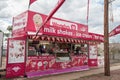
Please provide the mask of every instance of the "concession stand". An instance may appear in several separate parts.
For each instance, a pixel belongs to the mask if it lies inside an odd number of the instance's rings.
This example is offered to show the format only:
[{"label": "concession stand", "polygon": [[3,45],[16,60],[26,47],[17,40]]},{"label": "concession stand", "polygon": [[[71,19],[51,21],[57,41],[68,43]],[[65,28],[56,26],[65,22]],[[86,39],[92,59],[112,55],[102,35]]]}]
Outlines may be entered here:
[{"label": "concession stand", "polygon": [[[97,44],[103,42],[103,35],[97,34],[92,33],[88,32],[88,26],[86,25],[61,19],[52,17],[46,24],[42,27],[41,26],[45,19],[46,19],[47,15],[27,10],[21,14],[13,18],[13,25],[12,38],[8,38],[7,55],[6,73],[6,77],[8,78],[20,76],[25,76],[25,75],[30,78],[30,77],[41,76],[56,74],[71,72],[77,71],[88,70],[90,67],[97,66]],[[41,28],[37,36],[36,37],[36,32],[40,27],[41,27]]]}]

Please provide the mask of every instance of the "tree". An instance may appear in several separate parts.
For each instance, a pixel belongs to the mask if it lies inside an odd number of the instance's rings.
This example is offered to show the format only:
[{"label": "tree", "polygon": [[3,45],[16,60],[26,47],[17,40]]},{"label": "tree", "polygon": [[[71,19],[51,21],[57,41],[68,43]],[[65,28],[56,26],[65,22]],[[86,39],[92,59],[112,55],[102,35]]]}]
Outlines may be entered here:
[{"label": "tree", "polygon": [[1,29],[0,32],[3,32]]},{"label": "tree", "polygon": [[98,56],[102,56],[103,54],[103,49],[99,47],[98,48]]},{"label": "tree", "polygon": [[110,53],[112,57],[113,61],[115,59],[115,55],[119,53],[120,51],[119,45],[120,45],[119,43],[111,43],[110,46]]},{"label": "tree", "polygon": [[5,33],[3,34],[7,37],[9,37],[11,32],[12,32],[12,25],[10,26],[8,26],[7,29],[9,32],[10,33]]},{"label": "tree", "polygon": [[8,33],[4,33],[4,36],[9,37],[10,34]]},{"label": "tree", "polygon": [[12,32],[12,25],[10,26],[8,26],[7,29],[9,32]]}]

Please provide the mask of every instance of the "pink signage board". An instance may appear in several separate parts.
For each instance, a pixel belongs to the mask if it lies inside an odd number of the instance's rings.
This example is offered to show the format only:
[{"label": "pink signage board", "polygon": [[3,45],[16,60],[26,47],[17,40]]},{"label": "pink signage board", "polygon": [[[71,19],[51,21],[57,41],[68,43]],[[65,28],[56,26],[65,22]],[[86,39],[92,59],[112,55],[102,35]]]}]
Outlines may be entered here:
[{"label": "pink signage board", "polygon": [[97,45],[96,44],[92,44],[92,46],[90,43],[89,48],[89,58],[88,63],[90,67],[93,67],[98,66],[98,61],[97,63],[98,55],[97,57],[98,52],[97,49]]},{"label": "pink signage board", "polygon": [[51,55],[47,56],[32,56],[28,57],[26,64],[26,71],[27,73],[32,72],[42,71],[53,70],[57,70],[66,69],[74,67],[84,66],[88,65],[88,57],[86,55],[76,56],[71,56],[72,59],[68,61],[56,61],[56,60],[55,56],[49,56]]},{"label": "pink signage board", "polygon": [[120,34],[120,25],[117,26],[117,27],[112,30],[109,34],[110,37],[115,35]]},{"label": "pink signage board", "polygon": [[47,17],[48,16],[40,13],[39,13],[31,11],[27,11],[13,18],[13,29],[12,34],[15,38],[15,36],[28,35],[36,35],[37,31],[40,29],[39,33],[38,34],[38,35],[42,35],[46,34],[44,35],[59,36],[64,37],[79,38],[86,40],[94,40],[103,41],[103,35],[102,35],[91,33],[88,32],[88,26],[83,24],[78,23],[65,20],[57,18],[52,17],[45,25],[46,26],[41,27],[42,23],[43,24]]},{"label": "pink signage board", "polygon": [[56,63],[55,58],[54,56],[32,56],[28,57],[26,64],[26,72],[31,72],[42,71],[46,70],[53,69],[56,67]]},{"label": "pink signage board", "polygon": [[[41,28],[40,33],[41,33],[45,34],[50,35],[65,36],[76,37],[76,30],[77,32],[88,33],[88,29],[87,25],[85,25],[69,21],[56,18],[52,17],[46,24],[43,28]],[[47,16],[47,15],[42,14],[30,11],[28,11],[28,22],[27,29],[26,29],[28,33],[29,35],[29,33],[34,34],[35,34],[38,29],[40,28],[42,24],[45,20]]]},{"label": "pink signage board", "polygon": [[28,12],[27,11],[23,13],[22,13],[19,15],[15,17],[13,17],[13,25],[12,32],[12,36],[16,36],[25,35],[25,29],[27,25],[28,16]]},{"label": "pink signage board", "polygon": [[26,67],[26,73],[29,78],[37,76],[42,76],[56,74],[66,73],[71,72],[78,71],[87,70],[89,69],[88,64],[88,59],[86,55],[76,56],[71,56],[71,60],[65,61],[56,61],[56,58],[53,56],[47,55],[49,56],[32,56],[28,57],[28,61]]},{"label": "pink signage board", "polygon": [[[88,32],[88,26],[86,25],[73,22],[57,18],[52,17],[46,24],[46,25],[42,27],[39,33],[40,35],[45,34],[45,35],[60,36],[65,37],[80,38],[86,40],[92,40],[103,41],[104,37],[103,39],[103,35],[91,33]],[[35,35],[36,33],[36,31],[38,31],[42,24],[45,20],[47,16],[47,15],[42,14],[30,11],[28,11],[28,24],[26,30],[28,33],[28,35]]]},{"label": "pink signage board", "polygon": [[25,39],[27,38],[23,37],[18,37],[20,38],[9,38],[8,40],[7,51],[7,55],[6,70],[6,77],[8,78],[20,76],[24,76],[25,72],[25,71],[26,57],[25,59],[26,55],[26,40]]},{"label": "pink signage board", "polygon": [[93,37],[90,39],[92,40],[99,41],[103,42],[104,40],[104,36],[100,34],[90,33],[88,34]]}]

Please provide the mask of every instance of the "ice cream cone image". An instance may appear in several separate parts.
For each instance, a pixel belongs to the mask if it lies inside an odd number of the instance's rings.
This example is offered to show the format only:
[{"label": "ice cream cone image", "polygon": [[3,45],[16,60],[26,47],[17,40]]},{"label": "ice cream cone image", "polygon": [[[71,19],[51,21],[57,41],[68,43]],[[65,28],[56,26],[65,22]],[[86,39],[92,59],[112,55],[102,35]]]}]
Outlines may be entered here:
[{"label": "ice cream cone image", "polygon": [[41,26],[43,22],[41,15],[37,14],[36,13],[33,17],[33,20],[36,31],[38,31]]}]

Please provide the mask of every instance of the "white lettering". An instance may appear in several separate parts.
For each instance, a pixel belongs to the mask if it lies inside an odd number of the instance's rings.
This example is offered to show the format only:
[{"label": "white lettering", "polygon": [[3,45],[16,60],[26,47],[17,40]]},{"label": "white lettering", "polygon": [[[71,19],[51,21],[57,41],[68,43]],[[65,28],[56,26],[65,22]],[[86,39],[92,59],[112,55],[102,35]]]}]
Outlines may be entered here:
[{"label": "white lettering", "polygon": [[83,33],[82,36],[82,37],[87,38],[92,38],[92,36],[88,34]]},{"label": "white lettering", "polygon": [[52,20],[51,18],[50,23],[51,26],[60,27],[73,30],[78,30],[78,25],[74,23],[72,23],[65,21],[53,19]]},{"label": "white lettering", "polygon": [[24,13],[14,18],[13,25],[13,30],[15,30],[20,29],[26,27],[27,23],[27,13]]},{"label": "white lettering", "polygon": [[48,27],[50,28],[44,28],[44,32],[56,33],[56,30],[52,27]]},{"label": "white lettering", "polygon": [[73,34],[73,33],[66,30],[60,30],[62,29],[58,30],[57,29],[57,34],[60,34],[72,36]]},{"label": "white lettering", "polygon": [[81,33],[77,32],[76,31],[76,35],[77,37],[81,37],[83,35]]},{"label": "white lettering", "polygon": [[97,35],[93,36],[96,38],[94,39],[99,39],[99,36],[95,36]]}]

